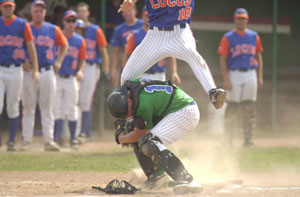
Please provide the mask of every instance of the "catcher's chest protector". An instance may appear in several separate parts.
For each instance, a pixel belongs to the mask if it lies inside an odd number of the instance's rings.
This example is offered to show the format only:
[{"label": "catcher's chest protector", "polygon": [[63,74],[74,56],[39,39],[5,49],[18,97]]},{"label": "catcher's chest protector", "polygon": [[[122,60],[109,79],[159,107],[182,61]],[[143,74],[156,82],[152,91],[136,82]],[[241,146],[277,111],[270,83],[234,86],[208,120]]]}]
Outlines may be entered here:
[{"label": "catcher's chest protector", "polygon": [[164,114],[167,110],[169,107],[174,96],[177,86],[175,85],[170,81],[169,81],[148,80],[144,81],[140,81],[136,82],[130,81],[126,81],[123,85],[123,87],[125,87],[130,91],[131,95],[132,103],[132,108],[135,128],[136,127],[140,129],[144,129],[145,127],[145,122],[141,117],[137,117],[136,114],[137,109],[139,104],[139,94],[146,86],[151,85],[168,85],[173,87],[173,90],[168,104],[166,108],[162,114],[158,116],[153,117],[153,124],[155,125],[163,118]]}]

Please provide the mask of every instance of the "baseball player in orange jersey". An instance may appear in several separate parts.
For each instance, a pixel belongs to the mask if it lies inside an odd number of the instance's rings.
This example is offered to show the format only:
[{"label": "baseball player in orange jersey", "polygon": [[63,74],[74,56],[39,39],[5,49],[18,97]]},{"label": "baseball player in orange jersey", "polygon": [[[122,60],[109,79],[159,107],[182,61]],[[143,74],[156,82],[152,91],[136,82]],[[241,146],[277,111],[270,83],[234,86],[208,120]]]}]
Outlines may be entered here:
[{"label": "baseball player in orange jersey", "polygon": [[[22,98],[23,108],[22,131],[23,141],[21,148],[21,151],[27,151],[32,141],[34,124],[35,110],[37,102],[39,103],[39,107],[41,112],[43,137],[44,139],[46,151],[59,151],[59,147],[53,140],[54,118],[54,114],[53,114],[56,95],[56,79],[55,74],[59,69],[67,51],[68,45],[67,41],[60,29],[60,28],[45,21],[46,11],[46,5],[44,1],[40,0],[36,0],[32,2],[31,10],[32,22],[30,25],[35,39],[35,45],[37,49],[37,53],[39,62],[40,78],[40,84],[36,85],[30,76],[32,64],[27,60],[23,66],[25,71],[24,73],[23,94]],[[57,57],[55,60],[55,45],[60,46],[60,49]]]},{"label": "baseball player in orange jersey", "polygon": [[[143,9],[142,18],[144,22],[144,26],[143,27],[136,30],[129,36],[125,49],[123,60],[123,67],[125,66],[131,54],[137,46],[141,43],[145,36],[147,32],[149,27],[149,23],[148,14],[146,7],[144,5]],[[148,79],[165,81],[166,79],[166,63],[165,59],[163,59],[159,61],[159,62],[155,64],[149,69],[144,73],[142,74],[141,78]],[[171,72],[171,77],[172,81],[176,83],[178,85],[180,85],[181,81],[179,76],[177,72],[177,63],[175,58],[174,57],[170,57],[168,58]]]},{"label": "baseball player in orange jersey", "polygon": [[85,66],[86,52],[86,46],[84,38],[75,32],[75,29],[77,25],[77,16],[76,12],[72,10],[65,11],[63,23],[64,27],[63,32],[66,37],[68,41],[69,47],[68,52],[66,56],[58,73],[57,80],[57,91],[56,100],[55,113],[54,140],[57,141],[62,137],[63,121],[66,116],[69,124],[70,136],[70,141],[71,147],[75,149],[79,148],[79,143],[76,137],[76,131],[78,115],[78,110],[77,105],[79,97],[79,84],[83,77],[83,71]]},{"label": "baseball player in orange jersey", "polygon": [[[244,146],[249,147],[254,145],[252,141],[252,132],[255,126],[255,103],[257,96],[257,87],[261,87],[263,84],[263,62],[261,53],[263,50],[260,38],[257,33],[251,30],[247,29],[248,18],[249,18],[247,10],[243,8],[238,8],[234,14],[234,19],[236,26],[236,28],[226,33],[223,37],[219,46],[218,53],[220,56],[220,64],[222,73],[224,80],[224,86],[228,92],[228,105],[225,114],[225,132],[228,134],[230,146],[232,142],[233,129],[239,122],[242,122],[244,130]],[[237,119],[241,117],[241,121]]]},{"label": "baseball player in orange jersey", "polygon": [[7,146],[7,151],[15,151],[14,144],[15,139],[19,126],[19,104],[21,96],[23,79],[23,74],[22,65],[25,60],[26,48],[33,66],[32,77],[38,84],[39,80],[38,62],[37,60],[36,49],[33,42],[33,36],[29,24],[23,19],[16,17],[14,13],[16,6],[14,0],[1,0],[1,4],[0,7],[2,15],[0,19],[0,114],[2,114],[5,93],[6,93],[7,111],[8,116],[9,138]]},{"label": "baseball player in orange jersey", "polygon": [[[196,43],[192,32],[189,25],[191,19],[191,15],[194,7],[194,0],[186,1],[170,1],[148,0],[144,0],[148,13],[150,27],[143,41],[134,51],[127,62],[121,76],[121,85],[127,80],[131,80],[140,76],[155,63],[166,57],[174,57],[186,61],[190,66],[197,78],[208,95],[217,95],[216,100],[212,100],[213,104],[215,102],[221,104],[225,101],[226,95],[225,91],[216,87],[215,83],[207,64],[200,54],[198,52],[196,48]],[[119,10],[123,12],[132,8],[138,0],[124,0]]]},{"label": "baseball player in orange jersey", "polygon": [[109,58],[107,50],[107,42],[104,34],[101,28],[97,25],[90,23],[88,19],[90,14],[89,9],[89,4],[82,2],[77,5],[77,10],[78,18],[83,20],[85,24],[83,37],[85,38],[87,55],[83,78],[80,85],[79,102],[79,106],[81,110],[81,131],[78,137],[79,140],[84,141],[89,141],[92,136],[92,103],[94,94],[100,75],[100,65],[102,62],[102,70],[106,78],[110,77],[109,76]]},{"label": "baseball player in orange jersey", "polygon": [[121,69],[120,62],[121,64],[120,57],[125,48],[127,41],[128,37],[133,31],[143,27],[144,22],[136,17],[137,11],[135,6],[130,9],[124,12],[122,12],[122,15],[125,20],[122,24],[118,25],[114,30],[112,37],[110,41],[110,45],[112,46],[112,51],[110,64],[110,71],[111,79],[113,84],[111,84],[115,87],[119,85],[120,71]]}]

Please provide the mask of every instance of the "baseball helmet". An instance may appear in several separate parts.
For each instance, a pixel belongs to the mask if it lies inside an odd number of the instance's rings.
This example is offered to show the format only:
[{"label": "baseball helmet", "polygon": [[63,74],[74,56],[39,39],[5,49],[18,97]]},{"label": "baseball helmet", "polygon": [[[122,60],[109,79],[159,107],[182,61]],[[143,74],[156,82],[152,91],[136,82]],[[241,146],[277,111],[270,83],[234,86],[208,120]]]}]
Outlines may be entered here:
[{"label": "baseball helmet", "polygon": [[111,114],[116,118],[124,118],[127,116],[128,112],[128,92],[127,88],[121,86],[121,87],[116,88],[108,97],[107,100],[107,105]]}]

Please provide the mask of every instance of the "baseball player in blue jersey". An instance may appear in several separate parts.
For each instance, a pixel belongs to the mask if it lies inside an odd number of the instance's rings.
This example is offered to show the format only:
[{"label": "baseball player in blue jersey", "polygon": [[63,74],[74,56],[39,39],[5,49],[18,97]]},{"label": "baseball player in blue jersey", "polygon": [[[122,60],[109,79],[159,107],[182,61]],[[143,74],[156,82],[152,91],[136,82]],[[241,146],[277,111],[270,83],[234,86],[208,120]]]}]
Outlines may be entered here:
[{"label": "baseball player in blue jersey", "polygon": [[121,62],[120,57],[125,48],[127,41],[128,37],[133,31],[143,27],[144,23],[143,20],[139,19],[136,18],[137,11],[135,6],[123,12],[122,11],[122,15],[125,20],[125,22],[124,22],[115,28],[110,44],[112,47],[111,61],[109,62],[111,63],[110,68],[110,73],[113,84],[114,87],[118,86],[121,67]]},{"label": "baseball player in blue jersey", "polygon": [[[45,144],[45,151],[59,151],[59,147],[53,140],[54,118],[54,114],[53,114],[56,95],[56,82],[55,71],[58,71],[64,58],[68,48],[68,43],[60,28],[45,21],[46,11],[46,5],[44,1],[40,0],[36,0],[32,2],[31,11],[32,22],[30,25],[35,40],[35,44],[37,51],[40,74],[40,84],[36,85],[30,76],[32,71],[32,66],[29,60],[24,63],[23,67],[25,71],[24,74],[23,93],[22,98],[23,109],[22,128],[23,142],[21,147],[21,151],[27,151],[32,141],[34,125],[35,110],[37,102],[38,102],[41,113],[43,136]],[[57,57],[55,60],[55,45],[60,46],[60,49]]]},{"label": "baseball player in blue jersey", "polygon": [[[218,53],[220,56],[221,69],[224,81],[224,86],[227,91],[228,89],[228,105],[225,114],[225,130],[228,135],[230,146],[232,142],[233,129],[240,121],[243,125],[244,131],[244,146],[249,147],[254,145],[252,141],[252,132],[255,126],[255,103],[257,96],[257,87],[261,87],[263,84],[263,62],[261,53],[263,50],[260,38],[257,33],[251,30],[247,29],[247,24],[249,16],[247,10],[243,8],[238,8],[234,14],[234,19],[236,26],[236,28],[226,33],[222,39],[218,49]],[[239,116],[243,119],[241,121],[237,120]]]},{"label": "baseball player in blue jersey", "polygon": [[7,146],[7,151],[15,151],[14,144],[15,139],[19,126],[19,104],[22,90],[23,76],[22,64],[24,63],[26,54],[26,48],[33,66],[32,73],[32,78],[37,82],[39,82],[38,60],[37,60],[36,49],[33,42],[33,36],[29,24],[24,20],[15,16],[14,13],[16,6],[14,0],[1,0],[1,4],[0,7],[2,15],[0,19],[0,114],[2,114],[5,93],[6,93],[7,111],[8,116],[9,138]]},{"label": "baseball player in blue jersey", "polygon": [[[133,32],[128,39],[125,50],[123,60],[123,67],[125,66],[131,54],[137,46],[141,43],[145,36],[148,30],[149,26],[148,13],[146,8],[144,5],[143,9],[142,18],[144,22],[144,26],[141,28]],[[142,74],[141,78],[148,79],[165,81],[166,79],[166,63],[164,58],[157,63],[155,64],[149,69],[144,73]],[[179,76],[177,72],[177,63],[175,58],[171,57],[168,58],[171,72],[171,77],[172,81],[176,83],[178,85],[180,85],[181,81]]]},{"label": "baseball player in blue jersey", "polygon": [[109,58],[107,50],[107,42],[104,34],[101,28],[97,25],[90,23],[88,19],[90,14],[89,9],[89,4],[82,2],[77,5],[77,10],[78,18],[83,20],[85,24],[83,37],[85,38],[87,55],[86,60],[86,66],[84,72],[83,79],[80,86],[79,106],[81,110],[81,131],[78,137],[82,141],[89,141],[92,136],[92,103],[94,94],[100,75],[100,65],[102,62],[102,68],[105,76],[108,78],[109,72]]},{"label": "baseball player in blue jersey", "polygon": [[[144,0],[148,13],[150,27],[143,41],[134,51],[127,62],[121,76],[121,85],[127,80],[131,80],[140,76],[155,63],[166,57],[174,57],[185,61],[188,63],[207,94],[213,99],[212,102],[216,107],[221,107],[226,98],[226,94],[224,90],[217,88],[214,81],[207,64],[200,54],[198,52],[196,48],[196,43],[192,32],[189,25],[191,19],[191,15],[194,7],[194,0],[177,1]],[[132,8],[138,0],[124,0],[119,10],[123,12],[132,9]]]},{"label": "baseball player in blue jersey", "polygon": [[76,12],[72,10],[65,11],[63,23],[64,27],[63,32],[66,37],[68,41],[69,47],[67,54],[65,57],[57,76],[57,91],[55,113],[54,140],[57,141],[62,137],[63,121],[66,116],[69,121],[70,139],[70,143],[71,147],[75,149],[79,148],[78,141],[75,136],[76,132],[78,113],[77,105],[79,97],[79,84],[83,77],[83,71],[85,66],[86,52],[86,46],[84,38],[75,32],[76,25],[77,21],[77,16]]}]

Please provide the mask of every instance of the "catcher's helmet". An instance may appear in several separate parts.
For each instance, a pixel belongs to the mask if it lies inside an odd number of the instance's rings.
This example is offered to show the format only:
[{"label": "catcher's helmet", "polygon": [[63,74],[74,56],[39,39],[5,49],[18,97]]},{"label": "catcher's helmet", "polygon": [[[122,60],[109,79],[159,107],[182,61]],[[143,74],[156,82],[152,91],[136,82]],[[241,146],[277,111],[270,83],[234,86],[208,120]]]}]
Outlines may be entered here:
[{"label": "catcher's helmet", "polygon": [[123,87],[119,87],[116,89],[108,96],[107,101],[107,105],[111,114],[116,118],[124,118],[127,116],[128,110],[128,92],[127,88]]}]

